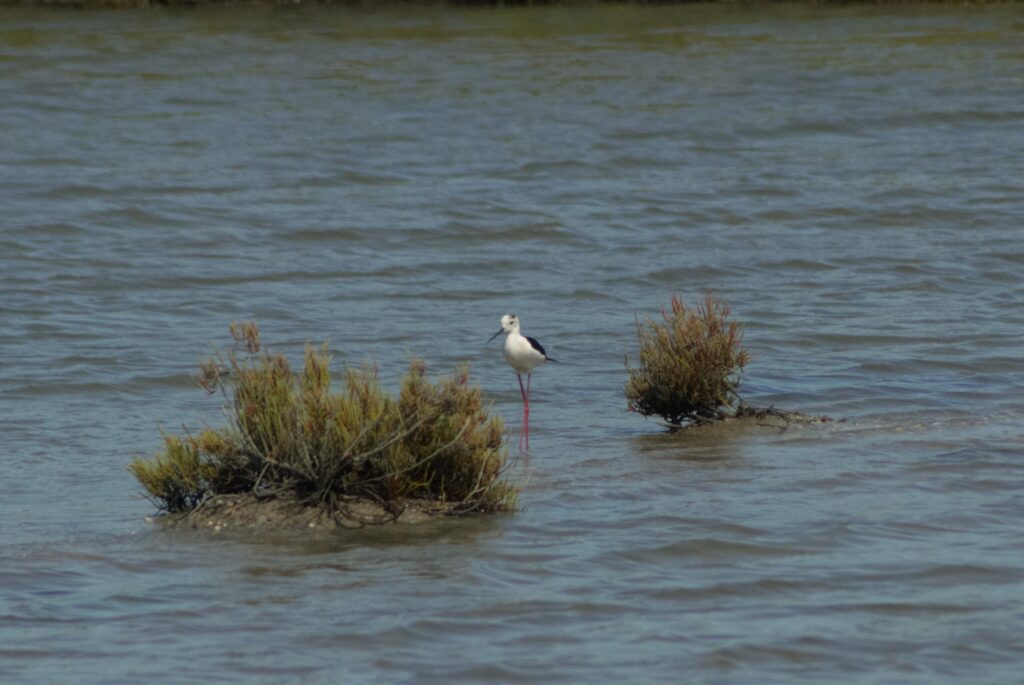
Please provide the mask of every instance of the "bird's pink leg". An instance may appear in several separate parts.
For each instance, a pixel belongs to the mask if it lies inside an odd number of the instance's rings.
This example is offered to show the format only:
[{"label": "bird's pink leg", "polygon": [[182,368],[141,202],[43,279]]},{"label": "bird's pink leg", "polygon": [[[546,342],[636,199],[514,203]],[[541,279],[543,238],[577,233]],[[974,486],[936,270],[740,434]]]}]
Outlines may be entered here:
[{"label": "bird's pink leg", "polygon": [[524,435],[526,439],[526,447],[528,450],[528,419],[529,413],[528,390],[524,389],[520,374],[517,374],[517,379],[519,384],[524,405],[523,416],[523,426],[520,435],[519,447],[522,452]]},{"label": "bird's pink leg", "polygon": [[529,448],[529,429],[528,425],[529,407],[530,386],[530,382],[532,378],[532,371],[528,372],[528,376],[526,388],[526,419],[525,423],[526,431],[526,445],[527,451]]}]

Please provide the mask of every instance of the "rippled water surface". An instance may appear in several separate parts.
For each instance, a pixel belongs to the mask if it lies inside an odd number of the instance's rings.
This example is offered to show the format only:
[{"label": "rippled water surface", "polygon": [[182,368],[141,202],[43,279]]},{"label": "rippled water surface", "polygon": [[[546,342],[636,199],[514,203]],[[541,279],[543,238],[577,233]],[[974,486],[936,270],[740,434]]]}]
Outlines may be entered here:
[{"label": "rippled water surface", "polygon": [[[950,9],[692,8],[285,10],[90,12],[0,11],[0,681],[9,682],[607,683],[674,682],[1019,683],[1024,649],[1024,358],[1024,10],[1010,7]],[[225,340],[229,320],[257,318],[269,343],[296,356],[306,340],[331,340],[337,367],[374,361],[391,384],[415,353],[440,372],[465,359],[516,441],[520,395],[497,343],[483,344],[508,310],[562,362],[535,373],[529,462],[514,473],[526,483],[518,514],[326,536],[189,535],[160,530],[143,519],[153,511],[124,467],[132,456],[157,450],[161,431],[221,423],[220,403],[191,386],[195,361]],[[623,355],[633,344],[633,323],[680,293],[692,300],[708,289],[731,303],[754,356],[743,385],[749,402],[828,414],[846,421],[780,430],[722,427],[672,436],[625,409]]]}]

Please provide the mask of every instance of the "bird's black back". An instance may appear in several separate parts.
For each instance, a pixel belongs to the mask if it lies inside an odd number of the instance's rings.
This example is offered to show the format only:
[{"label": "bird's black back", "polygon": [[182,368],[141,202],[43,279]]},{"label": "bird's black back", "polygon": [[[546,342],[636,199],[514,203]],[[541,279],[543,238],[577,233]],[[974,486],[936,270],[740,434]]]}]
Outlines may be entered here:
[{"label": "bird's black back", "polygon": [[547,361],[557,362],[557,360],[549,357],[546,352],[542,345],[535,339],[528,336],[524,336],[531,346],[534,349],[544,356]]}]

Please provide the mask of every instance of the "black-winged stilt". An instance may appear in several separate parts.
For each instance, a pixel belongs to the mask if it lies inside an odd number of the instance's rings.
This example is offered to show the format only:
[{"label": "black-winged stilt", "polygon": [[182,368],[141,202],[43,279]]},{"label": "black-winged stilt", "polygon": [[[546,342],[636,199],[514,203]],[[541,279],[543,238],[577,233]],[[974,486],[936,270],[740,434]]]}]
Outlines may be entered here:
[{"label": "black-winged stilt", "polygon": [[[523,447],[523,439],[525,434],[526,449],[529,450],[529,431],[528,427],[530,382],[533,369],[545,361],[557,362],[557,360],[548,356],[543,347],[536,339],[522,335],[520,331],[520,322],[515,314],[507,314],[501,317],[501,329],[489,338],[488,343],[503,332],[507,335],[503,348],[503,356],[506,362],[515,370],[519,384],[524,405],[523,418],[523,430],[520,435],[520,451]],[[527,374],[527,383],[524,389],[521,377],[522,372]]]}]

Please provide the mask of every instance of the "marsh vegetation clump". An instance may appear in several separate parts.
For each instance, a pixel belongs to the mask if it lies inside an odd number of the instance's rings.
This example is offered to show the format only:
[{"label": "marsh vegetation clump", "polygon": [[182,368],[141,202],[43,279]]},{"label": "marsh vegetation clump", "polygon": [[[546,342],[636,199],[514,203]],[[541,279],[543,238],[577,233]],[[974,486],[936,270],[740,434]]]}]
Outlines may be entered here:
[{"label": "marsh vegetation clump", "polygon": [[671,426],[675,427],[724,419],[734,415],[739,398],[740,373],[750,360],[743,343],[739,324],[729,320],[730,307],[707,294],[702,303],[695,307],[687,307],[679,296],[673,296],[669,310],[662,309],[660,321],[649,317],[636,322],[636,328],[639,347],[635,366],[626,358],[628,377],[625,388],[630,409],[646,416],[659,415]]},{"label": "marsh vegetation clump", "polygon": [[413,360],[396,397],[384,391],[373,368],[347,369],[337,392],[333,387],[328,346],[306,346],[302,368],[295,373],[284,354],[263,352],[255,323],[231,324],[236,348],[201,364],[197,383],[211,393],[222,392],[227,400],[228,425],[181,436],[166,435],[164,449],[153,458],[136,458],[129,468],[161,510],[186,513],[216,495],[250,493],[257,498],[286,498],[333,513],[343,511],[349,504],[370,501],[397,515],[407,501],[431,501],[446,513],[506,511],[514,507],[518,489],[502,478],[507,466],[500,418],[488,414],[478,387],[470,384],[466,366],[436,382],[429,380],[423,360]]}]

